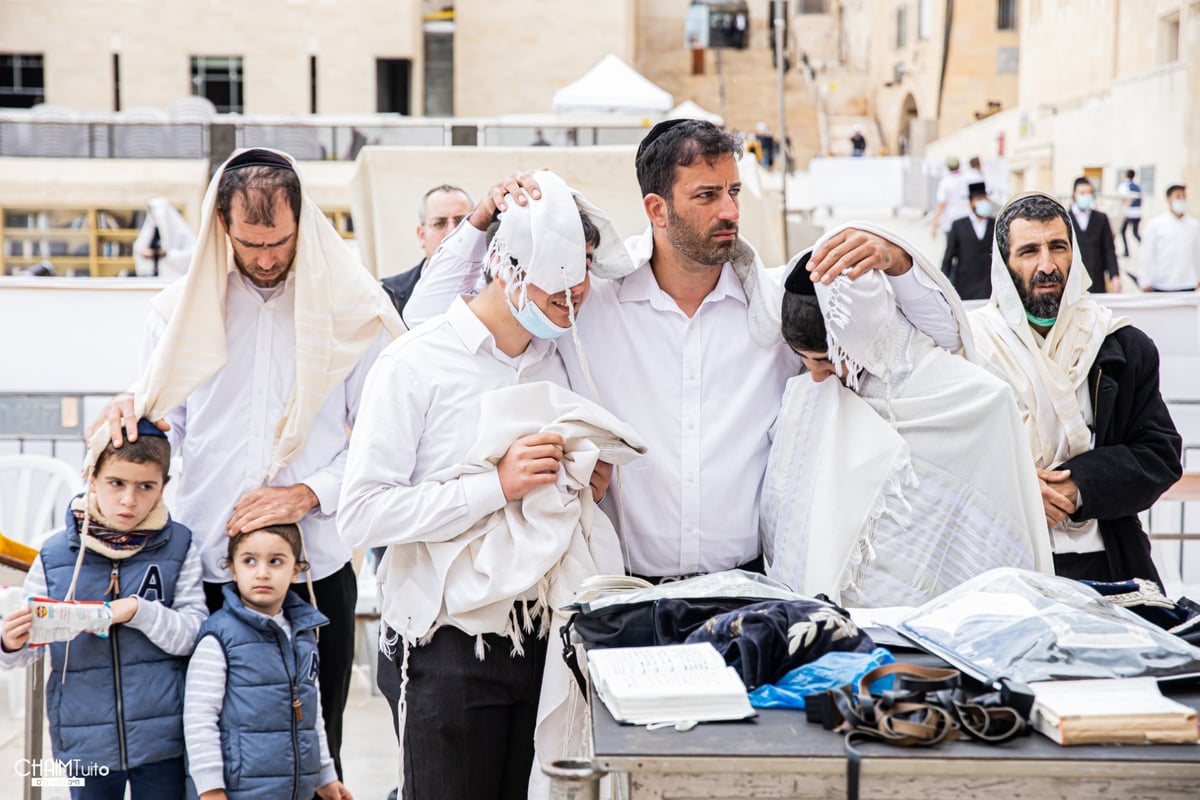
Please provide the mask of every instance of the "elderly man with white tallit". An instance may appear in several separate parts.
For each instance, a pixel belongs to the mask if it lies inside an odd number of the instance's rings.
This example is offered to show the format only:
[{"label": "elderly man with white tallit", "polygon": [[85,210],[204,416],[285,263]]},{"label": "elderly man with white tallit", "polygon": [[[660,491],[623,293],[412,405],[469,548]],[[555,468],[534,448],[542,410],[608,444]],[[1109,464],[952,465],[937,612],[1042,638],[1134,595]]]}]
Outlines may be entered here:
[{"label": "elderly man with white tallit", "polygon": [[1110,582],[1138,578],[1161,581],[1151,558],[1150,543],[1136,515],[1149,507],[1181,476],[1181,440],[1159,391],[1159,356],[1153,342],[1127,320],[1094,301],[1087,292],[1090,280],[1073,237],[1070,216],[1056,200],[1038,192],[1015,197],[997,216],[990,304],[971,313],[977,359],[1012,384],[1040,482],[1046,521],[1050,528],[1056,573],[1073,578]]},{"label": "elderly man with white tallit", "polygon": [[137,420],[144,415],[169,432],[173,451],[183,456],[174,512],[191,527],[201,554],[209,610],[220,607],[222,585],[232,579],[223,559],[227,536],[277,523],[300,523],[310,574],[310,585],[294,587],[332,621],[319,636],[319,685],[328,741],[340,777],[341,726],[353,660],[354,612],[357,594],[350,549],[339,536],[335,525],[350,428],[354,424],[367,371],[387,343],[405,329],[386,295],[345,244],[303,188],[292,157],[274,150],[250,149],[234,155],[215,173],[204,199],[199,238],[188,273],[153,300],[140,376],[130,393],[115,397],[95,424],[95,439],[135,440]]},{"label": "elderly man with white tallit", "polygon": [[[807,266],[813,251],[804,251],[789,263],[781,312],[781,333],[808,371],[789,380],[773,438],[763,490],[760,523],[768,574],[807,594],[824,593],[847,606],[868,607],[918,605],[993,567],[1014,566],[1051,572],[1052,564],[1037,482],[1009,387],[986,371],[941,348],[905,318],[886,279],[874,272],[814,284]],[[866,223],[852,223],[913,252],[913,268],[944,289],[966,353],[975,352],[965,312],[943,274],[895,235]]]}]

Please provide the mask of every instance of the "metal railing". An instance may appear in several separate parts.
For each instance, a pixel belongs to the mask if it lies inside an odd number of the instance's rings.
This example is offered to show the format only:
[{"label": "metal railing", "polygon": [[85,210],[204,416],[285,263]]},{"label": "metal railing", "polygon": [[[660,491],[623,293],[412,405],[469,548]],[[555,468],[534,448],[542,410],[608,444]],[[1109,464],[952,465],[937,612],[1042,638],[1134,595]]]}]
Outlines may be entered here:
[{"label": "metal railing", "polygon": [[300,160],[352,161],[364,145],[385,145],[428,147],[459,146],[528,146],[540,137],[556,146],[583,146],[638,143],[647,130],[643,122],[630,120],[565,122],[549,116],[546,125],[536,121],[448,118],[444,120],[375,116],[356,118],[245,118],[233,115],[219,115],[208,121],[122,119],[117,116],[43,119],[28,113],[0,112],[0,157],[109,158],[132,159],[202,159],[223,158],[236,147],[264,146],[284,150]]}]

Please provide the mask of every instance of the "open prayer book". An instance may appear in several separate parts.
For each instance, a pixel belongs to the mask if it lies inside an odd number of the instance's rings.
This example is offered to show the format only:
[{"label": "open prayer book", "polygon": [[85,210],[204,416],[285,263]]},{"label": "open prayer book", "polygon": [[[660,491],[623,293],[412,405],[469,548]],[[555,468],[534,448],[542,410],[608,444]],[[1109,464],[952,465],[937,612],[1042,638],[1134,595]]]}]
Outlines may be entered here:
[{"label": "open prayer book", "polygon": [[1030,719],[1037,730],[1061,745],[1114,744],[1193,743],[1198,742],[1197,711],[1162,695],[1154,678],[1045,681],[1031,684],[1036,699]]},{"label": "open prayer book", "polygon": [[744,684],[736,670],[726,665],[724,659],[710,643],[588,650],[587,658],[591,679],[598,695],[616,720],[639,725],[745,719],[754,715]]}]

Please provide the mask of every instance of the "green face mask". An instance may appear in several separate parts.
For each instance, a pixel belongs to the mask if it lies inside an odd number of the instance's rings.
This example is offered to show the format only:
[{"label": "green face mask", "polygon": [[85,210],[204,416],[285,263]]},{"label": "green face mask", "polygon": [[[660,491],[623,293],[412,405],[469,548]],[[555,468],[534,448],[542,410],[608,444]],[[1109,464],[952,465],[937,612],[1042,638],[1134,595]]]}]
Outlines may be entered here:
[{"label": "green face mask", "polygon": [[1034,325],[1047,328],[1051,327],[1055,324],[1057,317],[1047,318],[1038,317],[1026,312],[1026,316],[1029,322]]}]

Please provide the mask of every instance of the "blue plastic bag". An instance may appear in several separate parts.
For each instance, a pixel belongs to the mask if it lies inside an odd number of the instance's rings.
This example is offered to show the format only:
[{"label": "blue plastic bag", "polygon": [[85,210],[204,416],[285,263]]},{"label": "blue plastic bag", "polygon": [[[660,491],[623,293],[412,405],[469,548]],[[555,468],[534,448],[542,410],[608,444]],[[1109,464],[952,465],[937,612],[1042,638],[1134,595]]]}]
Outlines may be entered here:
[{"label": "blue plastic bag", "polygon": [[[869,653],[830,651],[814,661],[787,672],[776,684],[765,684],[748,693],[751,706],[757,708],[789,708],[804,709],[804,696],[822,692],[856,682],[869,671],[879,666],[896,662],[891,653],[883,647],[877,647]],[[874,683],[882,690],[891,688],[892,678],[890,676]]]}]

